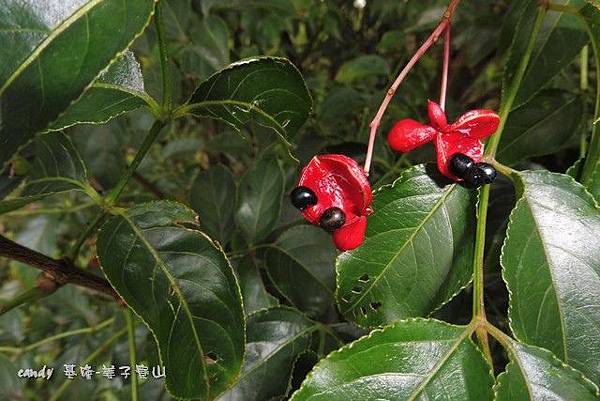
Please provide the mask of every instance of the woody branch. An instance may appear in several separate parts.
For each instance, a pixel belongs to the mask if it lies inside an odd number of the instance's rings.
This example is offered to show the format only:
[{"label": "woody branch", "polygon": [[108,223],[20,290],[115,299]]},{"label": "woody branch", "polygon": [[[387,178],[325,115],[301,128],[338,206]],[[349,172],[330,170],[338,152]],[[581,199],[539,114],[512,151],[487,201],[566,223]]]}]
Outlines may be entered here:
[{"label": "woody branch", "polygon": [[51,280],[58,286],[62,286],[66,284],[74,284],[109,296],[117,301],[121,299],[119,296],[105,279],[88,272],[77,267],[69,260],[63,259],[55,259],[21,245],[1,235],[0,236],[0,257],[6,257],[29,265],[42,271],[47,279]]}]

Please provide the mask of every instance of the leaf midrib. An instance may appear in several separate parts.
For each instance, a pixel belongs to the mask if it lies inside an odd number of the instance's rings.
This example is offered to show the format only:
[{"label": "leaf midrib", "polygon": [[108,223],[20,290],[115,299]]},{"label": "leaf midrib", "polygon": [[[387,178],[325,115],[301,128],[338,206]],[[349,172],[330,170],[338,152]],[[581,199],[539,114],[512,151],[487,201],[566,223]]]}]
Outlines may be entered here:
[{"label": "leaf midrib", "polygon": [[[194,322],[194,318],[188,303],[177,284],[175,278],[173,277],[158,253],[146,239],[141,231],[137,227],[133,221],[125,214],[119,215],[128,223],[134,233],[151,254],[163,272],[169,281],[173,289],[179,298],[180,304],[183,308],[190,325],[198,351],[202,356],[204,354]],[[198,358],[202,367],[203,378],[207,388],[207,394],[210,394],[210,388],[211,386],[205,364],[201,358]]]},{"label": "leaf midrib", "polygon": [[91,0],[77,10],[55,28],[51,32],[35,49],[19,66],[11,75],[0,89],[0,97],[6,89],[16,80],[25,69],[35,61],[38,57],[55,39],[72,25],[94,8],[94,7],[99,4],[104,0]]},{"label": "leaf midrib", "polygon": [[564,356],[564,360],[568,361],[567,340],[564,313],[562,309],[561,302],[559,298],[556,278],[555,278],[552,266],[554,266],[548,250],[546,246],[546,241],[536,218],[532,205],[532,200],[528,197],[525,191],[523,200],[526,201],[526,205],[530,213],[534,228],[540,239],[541,244],[548,267],[548,272],[554,289],[554,293],[556,300],[558,314],[562,335],[562,343]]},{"label": "leaf midrib", "polygon": [[418,232],[420,232],[424,226],[433,216],[444,203],[445,201],[455,189],[457,184],[453,184],[449,189],[445,190],[441,197],[436,202],[432,208],[424,218],[419,225],[415,227],[413,232],[396,253],[386,265],[379,275],[365,288],[360,297],[350,305],[347,311],[354,310],[372,289],[374,286],[387,271],[395,260],[401,255],[408,244],[413,242]]}]

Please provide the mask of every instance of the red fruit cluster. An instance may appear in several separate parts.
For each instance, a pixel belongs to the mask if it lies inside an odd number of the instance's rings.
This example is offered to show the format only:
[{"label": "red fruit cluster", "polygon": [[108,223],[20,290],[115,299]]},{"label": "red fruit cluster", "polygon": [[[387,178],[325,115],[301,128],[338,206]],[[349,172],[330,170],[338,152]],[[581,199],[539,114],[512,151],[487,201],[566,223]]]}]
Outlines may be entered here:
[{"label": "red fruit cluster", "polygon": [[302,171],[298,185],[292,194],[292,203],[299,208],[307,221],[315,225],[319,225],[332,233],[333,239],[337,248],[343,251],[353,249],[361,245],[364,240],[368,215],[371,213],[372,192],[365,172],[352,158],[339,154],[327,154],[313,157]]},{"label": "red fruit cluster", "polygon": [[447,177],[456,181],[461,181],[463,179],[452,174],[449,163],[454,154],[464,154],[477,163],[481,161],[483,154],[483,145],[480,140],[489,136],[495,132],[500,122],[499,116],[491,110],[480,109],[467,112],[462,115],[452,124],[448,124],[446,115],[439,105],[432,101],[428,102],[429,125],[410,119],[401,120],[396,123],[388,135],[388,144],[395,151],[405,153],[434,140],[437,154],[437,163],[439,171]]}]

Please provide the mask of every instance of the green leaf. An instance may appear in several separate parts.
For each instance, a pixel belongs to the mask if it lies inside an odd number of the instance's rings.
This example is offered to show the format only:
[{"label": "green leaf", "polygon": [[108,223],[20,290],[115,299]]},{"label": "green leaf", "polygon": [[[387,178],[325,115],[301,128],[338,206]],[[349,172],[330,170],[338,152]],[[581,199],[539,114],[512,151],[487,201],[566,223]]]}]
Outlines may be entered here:
[{"label": "green leaf", "polygon": [[245,257],[236,265],[236,269],[238,276],[243,299],[245,314],[247,316],[259,310],[264,309],[278,305],[278,301],[266,291],[260,272],[254,261],[251,257]]},{"label": "green leaf", "polygon": [[597,239],[600,228],[600,215],[598,206],[590,194],[570,177],[545,171],[532,171],[518,174],[523,186],[521,197],[512,212],[502,255],[503,276],[510,292],[509,316],[513,333],[520,341],[546,348],[596,382],[600,382],[600,366],[597,362],[600,358],[600,307],[597,301],[600,297],[600,244]]},{"label": "green leaf", "polygon": [[[592,194],[596,201],[600,203],[600,158],[599,158],[587,181],[585,185],[586,189]],[[577,160],[571,167],[569,167],[565,173],[581,183],[584,165],[587,159],[586,157]]]},{"label": "green leaf", "polygon": [[387,400],[391,401],[422,400],[454,401],[459,400],[483,401],[492,399],[492,378],[488,366],[480,352],[470,339],[473,329],[468,326],[456,326],[433,320],[415,319],[396,323],[381,330],[377,330],[321,360],[309,375],[297,392],[293,394],[291,401],[358,401]]},{"label": "green leaf", "polygon": [[144,30],[150,19],[154,5],[154,0],[73,0],[49,3],[40,8],[36,2],[20,3],[4,0],[0,5],[4,28],[0,33],[0,42],[13,44],[9,46],[2,46],[0,50],[0,95],[2,120],[0,130],[0,170],[4,169],[11,157],[37,133],[45,130],[74,101],[79,98],[94,79]]},{"label": "green leaf", "polygon": [[273,129],[286,142],[294,135],[307,118],[312,106],[312,100],[300,73],[292,63],[283,58],[262,57],[243,60],[237,62],[216,73],[198,87],[189,100],[185,109],[196,116],[215,118],[223,121],[238,129],[246,125],[252,118],[257,124]]},{"label": "green leaf", "polygon": [[[550,81],[575,59],[589,39],[586,33],[577,17],[568,13],[548,12],[545,17],[543,26],[538,36],[536,46],[528,67],[513,104],[513,109],[518,107],[528,102]],[[559,2],[576,7],[581,5],[581,0],[569,0]],[[517,31],[516,41],[527,42],[528,38]]]},{"label": "green leaf", "polygon": [[114,120],[106,124],[98,125],[80,126],[72,130],[73,134],[73,141],[81,156],[87,168],[90,178],[96,181],[105,189],[111,188],[116,185],[120,177],[124,172],[127,166],[126,159],[127,152],[125,147],[129,139],[127,134],[127,130],[120,124],[118,120]]},{"label": "green leaf", "polygon": [[267,154],[263,157],[243,176],[239,187],[238,198],[238,206],[235,218],[237,224],[251,244],[257,244],[268,236],[276,225],[281,209],[281,205],[284,189],[284,174],[275,156]]},{"label": "green leaf", "polygon": [[546,90],[539,93],[530,101],[524,105],[512,111],[509,115],[499,145],[496,158],[506,164],[513,164],[523,159],[534,156],[539,156],[553,153],[569,145],[572,138],[577,133],[584,116],[581,112],[583,105],[580,97],[563,91],[555,90]]},{"label": "green leaf", "polygon": [[98,255],[103,270],[111,284],[125,301],[139,316],[153,333],[159,348],[161,360],[169,373],[166,378],[166,387],[175,397],[212,399],[227,388],[235,379],[241,366],[244,349],[244,319],[239,288],[234,273],[223,252],[203,233],[185,227],[180,224],[194,219],[195,212],[176,202],[160,201],[137,206],[112,218],[103,226],[98,238]]},{"label": "green leaf", "polygon": [[23,207],[27,204],[44,198],[49,195],[76,190],[85,191],[88,185],[86,168],[77,151],[68,137],[61,132],[56,132],[42,135],[34,141],[34,149],[35,157],[30,175],[27,177],[25,185],[18,197],[7,199],[0,201],[0,214]]},{"label": "green leaf", "polygon": [[120,115],[136,109],[146,104],[157,107],[156,103],[145,92],[141,68],[134,55],[131,51],[127,51],[106,70],[102,73],[80,99],[73,104],[51,124],[50,130],[58,130],[78,124],[86,123],[103,124]]},{"label": "green leaf", "polygon": [[209,170],[201,172],[194,181],[191,188],[190,197],[190,203],[193,209],[197,212],[200,219],[200,225],[211,237],[218,240],[224,245],[228,242],[235,227],[234,222],[234,214],[236,198],[236,185],[232,174],[227,168],[219,164],[210,168]]},{"label": "green leaf", "polygon": [[587,379],[579,372],[561,362],[550,352],[544,349],[509,340],[510,344],[509,353],[509,362],[504,373],[498,376],[496,389],[496,401],[542,401],[546,400],[561,401],[587,401],[597,400],[599,395],[597,387]]},{"label": "green leaf", "polygon": [[335,286],[335,272],[334,268],[336,253],[329,235],[321,229],[311,225],[299,225],[291,228],[282,233],[275,243],[269,245],[265,254],[265,265],[269,276],[278,290],[295,306],[312,317],[321,317],[328,311],[333,302],[333,293]]},{"label": "green leaf", "polygon": [[336,269],[338,276],[337,300],[340,310],[346,318],[362,326],[375,326],[403,318],[426,315],[449,300],[471,280],[474,237],[473,233],[475,192],[444,180],[435,169],[420,165],[406,171],[390,186],[385,186],[375,192],[373,204],[374,214],[369,217],[365,242],[355,250],[343,253],[338,257]]},{"label": "green leaf", "polygon": [[[588,40],[587,36],[576,16],[567,13],[555,12],[550,12],[545,15],[543,24],[538,36],[530,61],[522,81],[517,89],[511,110],[513,110],[529,101],[569,64],[579,53]],[[525,6],[525,0],[518,10],[520,14],[515,20],[513,40],[506,65],[502,87],[503,97],[506,97],[508,90],[511,86],[518,67],[526,51],[528,42],[533,30],[538,1],[528,0]],[[560,2],[566,5],[574,5],[581,4],[580,0],[567,0]]]},{"label": "green leaf", "polygon": [[[594,118],[598,119],[594,123],[592,129],[592,137],[590,141],[589,150],[583,166],[580,178],[580,182],[585,186],[590,189],[595,196],[599,199],[600,187],[600,124],[598,120],[600,116],[600,88],[599,86],[596,95],[596,109]],[[595,65],[600,65],[600,6],[595,2],[587,1],[585,5],[581,8],[579,13],[588,32],[592,45]]]},{"label": "green leaf", "polygon": [[347,61],[341,66],[336,75],[335,80],[342,83],[349,85],[373,76],[388,76],[390,73],[389,65],[385,59],[376,55],[363,55],[354,59]]},{"label": "green leaf", "polygon": [[313,346],[313,333],[319,329],[317,324],[291,308],[278,307],[259,311],[249,317],[247,329],[246,356],[243,369],[235,385],[220,397],[218,401],[251,401],[280,400],[289,392],[289,383],[293,368],[298,357]]}]

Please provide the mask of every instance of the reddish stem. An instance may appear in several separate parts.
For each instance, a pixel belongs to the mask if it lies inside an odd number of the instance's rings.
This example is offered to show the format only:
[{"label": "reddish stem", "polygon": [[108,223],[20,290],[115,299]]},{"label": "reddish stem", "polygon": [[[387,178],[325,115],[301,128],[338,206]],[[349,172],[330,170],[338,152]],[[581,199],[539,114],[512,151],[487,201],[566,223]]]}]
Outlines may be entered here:
[{"label": "reddish stem", "polygon": [[416,52],[399,74],[395,81],[391,86],[382,102],[376,115],[370,124],[370,134],[364,169],[368,175],[370,168],[375,138],[377,130],[380,125],[382,117],[398,88],[407,75],[418,61],[435,42],[448,26],[453,15],[460,1],[461,0],[451,0],[451,1],[439,24]]},{"label": "reddish stem", "polygon": [[448,79],[449,61],[450,55],[451,29],[451,25],[449,22],[445,31],[444,42],[444,51],[442,72],[441,87],[440,94],[440,98],[439,102],[441,109],[445,111],[446,95],[447,91]]}]

